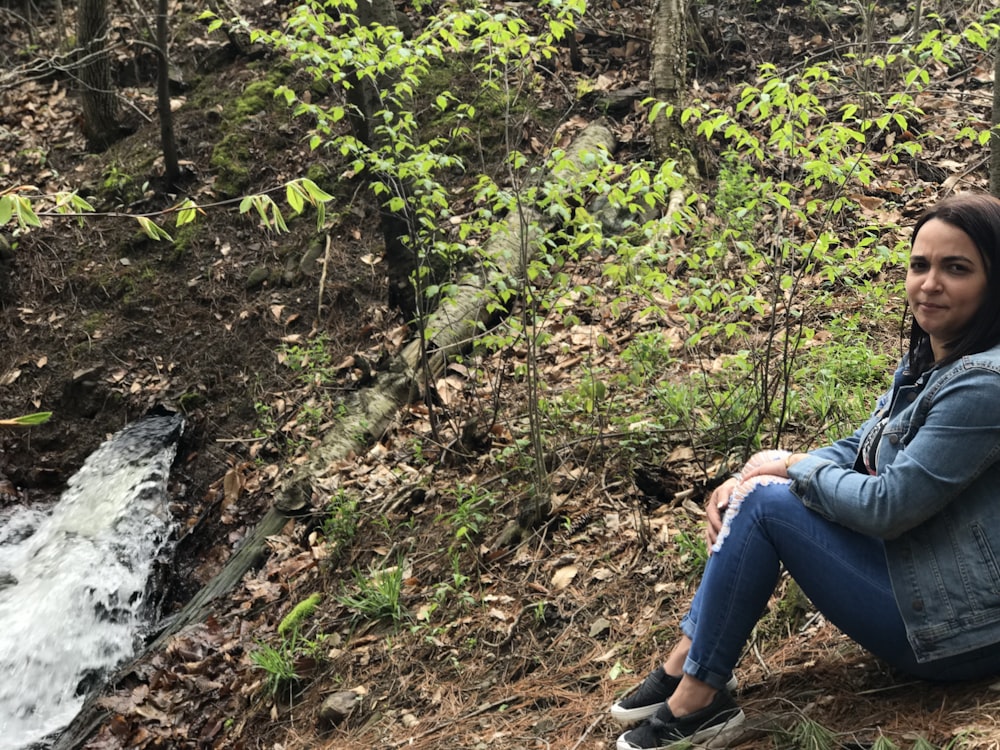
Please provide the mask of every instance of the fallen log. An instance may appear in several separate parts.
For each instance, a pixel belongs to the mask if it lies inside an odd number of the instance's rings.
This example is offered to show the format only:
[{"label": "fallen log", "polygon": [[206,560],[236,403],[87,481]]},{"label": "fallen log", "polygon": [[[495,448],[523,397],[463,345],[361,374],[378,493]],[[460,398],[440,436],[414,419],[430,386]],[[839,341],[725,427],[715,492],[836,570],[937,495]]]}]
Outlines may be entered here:
[{"label": "fallen log", "polygon": [[[425,327],[431,334],[424,340],[422,352],[419,335],[405,346],[390,366],[388,373],[381,373],[372,387],[353,395],[346,417],[311,450],[309,460],[302,465],[276,497],[276,506],[287,512],[300,511],[309,501],[315,486],[320,486],[336,472],[341,461],[381,436],[399,409],[413,400],[424,377],[421,360],[426,358],[427,379],[436,379],[443,374],[450,358],[466,349],[491,317],[490,306],[495,300],[493,291],[496,282],[521,277],[522,247],[533,248],[556,223],[528,205],[512,213],[483,246],[480,270],[468,270],[457,282],[457,291],[445,299],[429,317]],[[566,158],[555,171],[554,179],[580,170],[586,154],[615,149],[615,138],[604,122],[596,122],[582,131],[567,150]]]}]

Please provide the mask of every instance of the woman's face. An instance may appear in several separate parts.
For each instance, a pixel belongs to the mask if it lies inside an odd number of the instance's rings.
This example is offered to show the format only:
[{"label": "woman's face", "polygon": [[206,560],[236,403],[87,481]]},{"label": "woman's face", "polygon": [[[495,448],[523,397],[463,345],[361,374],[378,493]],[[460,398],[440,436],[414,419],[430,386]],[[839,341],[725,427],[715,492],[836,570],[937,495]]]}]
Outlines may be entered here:
[{"label": "woman's face", "polygon": [[976,246],[966,233],[953,225],[938,219],[931,219],[921,227],[913,243],[905,285],[908,302],[919,325],[929,336],[935,360],[941,359],[946,353],[946,344],[956,339],[969,326],[984,300],[987,288],[987,275],[983,260]]}]

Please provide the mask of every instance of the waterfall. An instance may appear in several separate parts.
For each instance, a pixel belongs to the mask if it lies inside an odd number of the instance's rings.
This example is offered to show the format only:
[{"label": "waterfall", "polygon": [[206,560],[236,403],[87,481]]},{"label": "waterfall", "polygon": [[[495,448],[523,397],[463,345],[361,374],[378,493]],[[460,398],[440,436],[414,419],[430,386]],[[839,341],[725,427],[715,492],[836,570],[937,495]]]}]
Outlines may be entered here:
[{"label": "waterfall", "polygon": [[48,508],[20,507],[0,509],[0,750],[45,747],[45,741],[71,721],[91,689],[100,686],[117,665],[132,655],[152,616],[146,590],[154,562],[167,551],[173,529],[168,509],[167,480],[184,422],[180,416],[149,416],[121,430],[89,456],[80,470],[72,477],[58,502]]}]

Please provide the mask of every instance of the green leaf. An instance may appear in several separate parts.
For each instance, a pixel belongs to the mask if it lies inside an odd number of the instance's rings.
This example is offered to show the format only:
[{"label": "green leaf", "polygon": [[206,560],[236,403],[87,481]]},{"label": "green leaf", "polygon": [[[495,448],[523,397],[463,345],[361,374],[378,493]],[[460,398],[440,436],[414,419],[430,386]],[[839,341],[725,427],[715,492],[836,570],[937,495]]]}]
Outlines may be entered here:
[{"label": "green leaf", "polygon": [[297,183],[291,182],[286,185],[286,199],[289,205],[296,214],[301,214],[304,209],[304,202],[303,195]]},{"label": "green leaf", "polygon": [[146,217],[139,216],[134,218],[136,218],[145,234],[152,240],[157,241],[163,240],[172,241],[171,236],[154,222]]},{"label": "green leaf", "polygon": [[180,227],[186,224],[193,222],[196,217],[197,210],[197,206],[191,199],[187,199],[180,207],[177,213],[176,226]]},{"label": "green leaf", "polygon": [[14,197],[14,211],[21,226],[28,226],[41,227],[41,223],[35,214],[29,199],[22,196]]},{"label": "green leaf", "polygon": [[287,232],[288,229],[282,214],[278,206],[272,201],[270,201],[271,217],[271,221],[269,225],[273,227],[275,231],[283,232]]},{"label": "green leaf", "polygon": [[0,420],[0,424],[7,425],[27,426],[43,424],[51,418],[53,412],[40,412],[21,416],[16,418]]},{"label": "green leaf", "polygon": [[311,180],[307,178],[303,178],[300,182],[301,185],[312,199],[317,202],[324,203],[332,201],[334,197],[322,189]]},{"label": "green leaf", "polygon": [[13,207],[14,199],[10,196],[4,195],[6,196],[0,196],[0,226],[6,225],[11,220],[13,213]]},{"label": "green leaf", "polygon": [[94,207],[86,200],[75,192],[70,195],[70,201],[75,208],[80,212],[94,212]]}]

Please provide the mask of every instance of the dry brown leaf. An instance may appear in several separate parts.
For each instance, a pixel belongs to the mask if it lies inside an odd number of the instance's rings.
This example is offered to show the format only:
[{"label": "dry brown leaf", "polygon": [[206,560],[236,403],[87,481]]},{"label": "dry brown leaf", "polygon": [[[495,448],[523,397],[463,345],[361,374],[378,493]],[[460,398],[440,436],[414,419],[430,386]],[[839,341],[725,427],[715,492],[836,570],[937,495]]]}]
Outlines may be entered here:
[{"label": "dry brown leaf", "polygon": [[578,573],[578,568],[574,565],[567,565],[556,571],[552,578],[552,585],[555,590],[560,590],[564,589],[571,583]]},{"label": "dry brown leaf", "polygon": [[237,467],[232,467],[226,474],[223,481],[225,507],[237,502],[245,484],[245,479],[242,473]]}]

